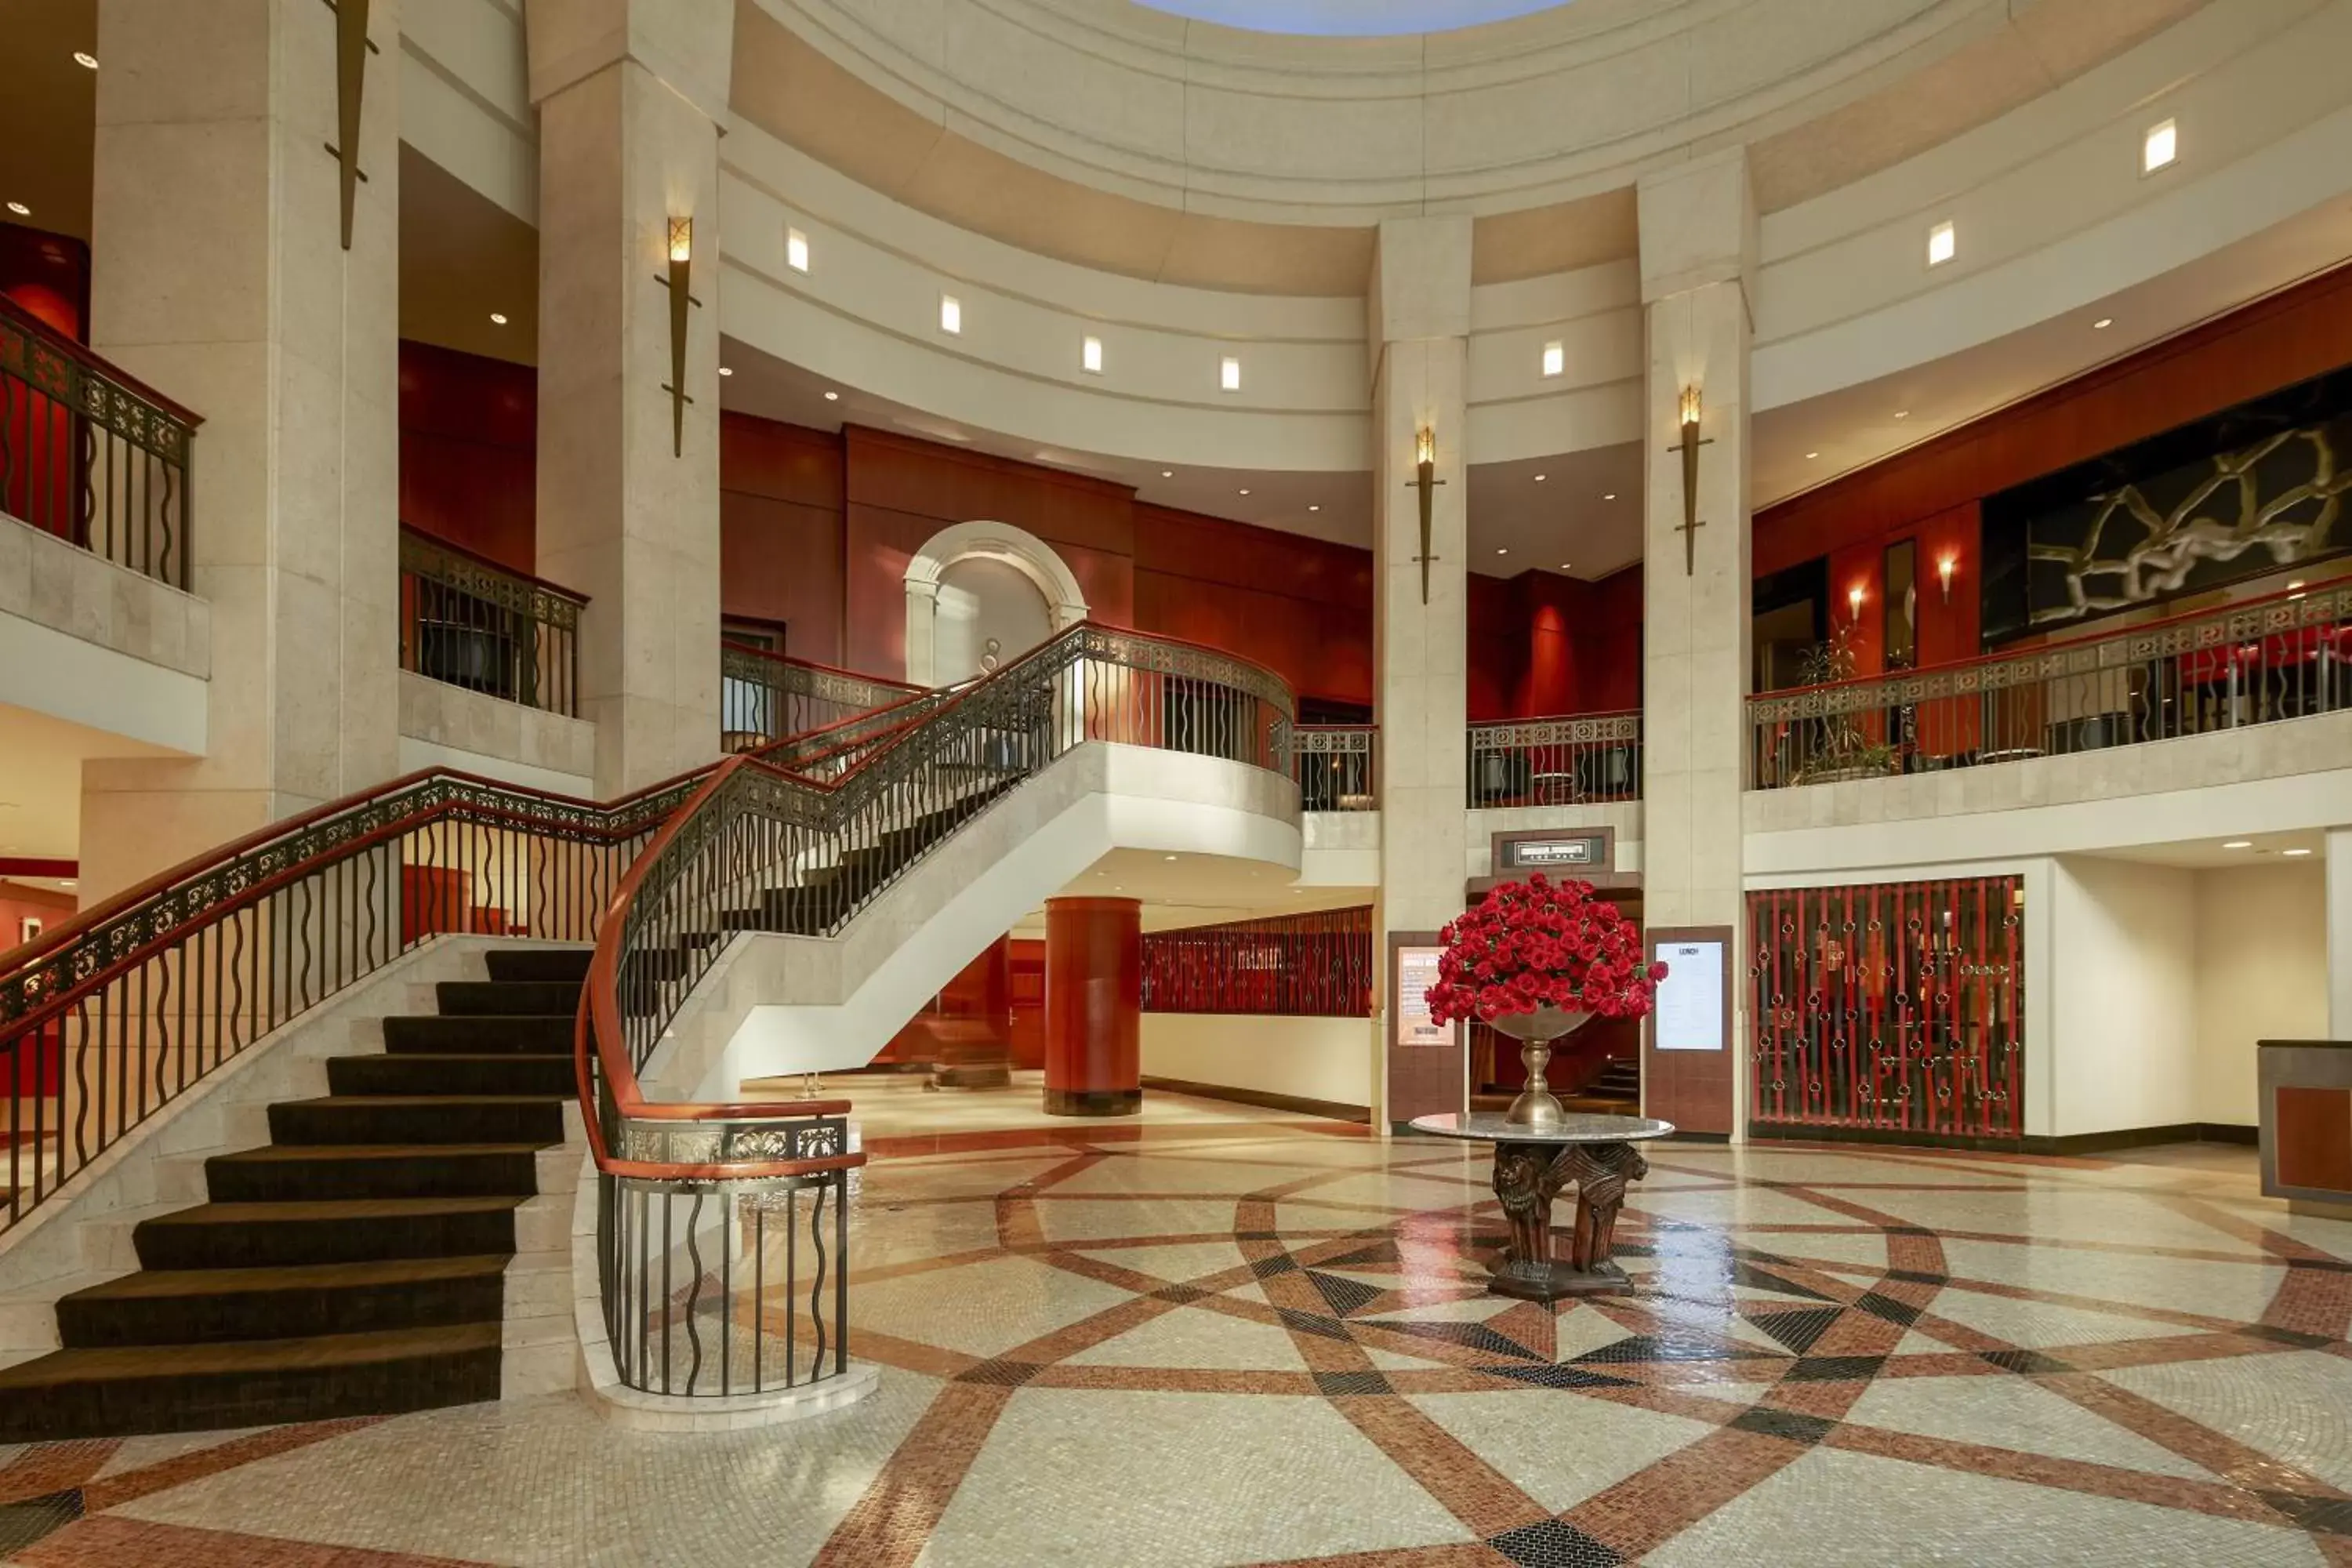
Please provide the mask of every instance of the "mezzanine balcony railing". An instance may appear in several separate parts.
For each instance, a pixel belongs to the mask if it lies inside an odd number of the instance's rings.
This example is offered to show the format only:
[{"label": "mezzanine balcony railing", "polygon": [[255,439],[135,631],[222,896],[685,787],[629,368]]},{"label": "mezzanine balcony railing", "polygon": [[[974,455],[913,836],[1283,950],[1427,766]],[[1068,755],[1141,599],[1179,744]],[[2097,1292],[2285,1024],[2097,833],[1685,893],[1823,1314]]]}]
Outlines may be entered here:
[{"label": "mezzanine balcony railing", "polygon": [[1467,804],[1473,808],[1598,804],[1635,801],[1641,797],[1642,715],[1637,711],[1620,711],[1473,724],[1468,731]]},{"label": "mezzanine balcony railing", "polygon": [[1291,731],[1290,775],[1300,790],[1302,809],[1310,812],[1364,812],[1377,809],[1379,804],[1375,771],[1377,727],[1370,725],[1297,725]]},{"label": "mezzanine balcony railing", "polygon": [[1750,788],[1766,789],[1967,767],[2134,745],[2352,709],[2352,582],[2280,595],[2014,654],[1752,696],[1748,700]]},{"label": "mezzanine balcony railing", "polygon": [[588,597],[486,560],[404,525],[400,540],[400,667],[435,680],[569,717],[578,717],[577,629]]},{"label": "mezzanine balcony railing", "polygon": [[135,572],[185,591],[191,586],[192,457],[198,416],[126,374],[5,297],[0,297],[0,511]]}]

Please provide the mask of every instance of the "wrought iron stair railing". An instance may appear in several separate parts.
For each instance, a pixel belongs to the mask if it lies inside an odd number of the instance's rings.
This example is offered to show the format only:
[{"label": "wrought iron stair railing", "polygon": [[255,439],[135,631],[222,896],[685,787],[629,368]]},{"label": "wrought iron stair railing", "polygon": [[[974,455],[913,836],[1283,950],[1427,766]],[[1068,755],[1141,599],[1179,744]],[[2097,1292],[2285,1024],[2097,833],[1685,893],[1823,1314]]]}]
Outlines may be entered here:
[{"label": "wrought iron stair railing", "polygon": [[[637,1077],[736,930],[835,934],[968,819],[1079,744],[1109,742],[1206,754],[1287,774],[1294,709],[1288,689],[1265,669],[1210,650],[1085,624],[963,689],[919,699],[908,714],[828,748],[841,769],[818,778],[787,772],[760,755],[730,757],[709,775],[628,869],[603,925],[582,998],[575,1038],[583,1109],[598,1172],[598,1254],[608,1348],[618,1381],[643,1393],[737,1395],[764,1390],[772,1366],[790,1384],[838,1376],[847,1369],[844,1198],[862,1154],[848,1150],[838,1100],[709,1106],[646,1100]],[[793,1224],[800,1193],[814,1191],[807,1222],[821,1237],[830,1203],[835,1249],[800,1302],[795,1282],[761,1256],[769,1216],[781,1207]],[[769,1360],[768,1340],[805,1332],[810,1360]],[[720,1217],[714,1235],[701,1222],[714,1199]]]},{"label": "wrought iron stair railing", "polygon": [[720,646],[722,750],[730,752],[762,752],[797,738],[894,708],[926,695],[924,689],[903,682],[868,676],[724,639]]}]

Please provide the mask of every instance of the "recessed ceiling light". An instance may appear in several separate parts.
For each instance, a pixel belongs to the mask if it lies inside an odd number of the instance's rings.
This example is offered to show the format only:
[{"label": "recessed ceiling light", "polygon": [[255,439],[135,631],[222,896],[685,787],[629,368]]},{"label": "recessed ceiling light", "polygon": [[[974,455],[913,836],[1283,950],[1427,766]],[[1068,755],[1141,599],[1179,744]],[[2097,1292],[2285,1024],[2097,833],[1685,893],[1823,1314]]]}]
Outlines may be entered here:
[{"label": "recessed ceiling light", "polygon": [[1081,365],[1083,372],[1100,374],[1103,370],[1103,344],[1099,337],[1088,335],[1082,338]]},{"label": "recessed ceiling light", "polygon": [[1241,363],[1237,357],[1225,356],[1221,359],[1220,374],[1220,384],[1222,390],[1231,392],[1239,390],[1241,386]]},{"label": "recessed ceiling light", "polygon": [[831,402],[839,400],[840,394],[836,391],[828,390],[824,395],[825,400]]},{"label": "recessed ceiling light", "polygon": [[809,270],[810,256],[809,244],[805,235],[797,228],[787,228],[787,263],[792,269],[804,273]]},{"label": "recessed ceiling light", "polygon": [[1160,471],[1160,477],[1164,479],[1173,478],[1173,470],[1166,470],[1164,469]]},{"label": "recessed ceiling light", "polygon": [[1545,344],[1542,353],[1542,375],[1549,378],[1559,376],[1564,372],[1564,349],[1561,342],[1551,342]]},{"label": "recessed ceiling light", "polygon": [[1898,420],[1906,419],[1909,416],[1909,411],[1907,409],[1895,411],[1893,417]]},{"label": "recessed ceiling light", "polygon": [[730,377],[734,374],[731,367],[722,366],[719,368],[718,374],[722,377]]},{"label": "recessed ceiling light", "polygon": [[2312,852],[2308,847],[2291,847],[2282,851],[2283,856],[2290,858],[2308,857]]},{"label": "recessed ceiling light", "polygon": [[1571,563],[1562,562],[1559,569],[1564,572],[1571,569]]},{"label": "recessed ceiling light", "polygon": [[94,70],[99,68],[99,61],[95,57],[85,51],[73,51],[72,58],[79,64],[88,69]]},{"label": "recessed ceiling light", "polygon": [[1163,857],[1167,861],[1173,862],[1179,860],[1179,856],[1175,854],[1170,854]]},{"label": "recessed ceiling light", "polygon": [[1810,451],[1805,454],[1806,459],[1818,459],[1821,454],[1817,451]]},{"label": "recessed ceiling light", "polygon": [[940,301],[940,327],[942,331],[951,334],[960,334],[961,330],[961,305],[959,298],[942,293]]},{"label": "recessed ceiling light", "polygon": [[21,216],[30,215],[30,208],[23,203],[14,200],[8,200],[5,205],[8,211]]},{"label": "recessed ceiling light", "polygon": [[2143,174],[2153,173],[2173,163],[2178,153],[2177,126],[2174,121],[2168,119],[2147,130],[2143,142]]},{"label": "recessed ceiling light", "polygon": [[1601,499],[1605,501],[1612,501],[1618,498],[1616,492],[1605,492]]},{"label": "recessed ceiling light", "polygon": [[2224,849],[2242,849],[2252,847],[2252,840],[2237,839],[2224,842],[2221,846]]},{"label": "recessed ceiling light", "polygon": [[1319,503],[1310,503],[1307,508],[1308,512],[1319,512]]},{"label": "recessed ceiling light", "polygon": [[1498,556],[1505,555],[1508,553],[1507,547],[1497,547],[1496,552]]},{"label": "recessed ceiling light", "polygon": [[1544,473],[1538,473],[1533,476],[1534,482],[1544,482],[1548,479],[1548,475]]},{"label": "recessed ceiling light", "polygon": [[2113,325],[2113,317],[2104,317],[2093,321],[2094,330],[2105,330]]},{"label": "recessed ceiling light", "polygon": [[1927,240],[1927,262],[1930,267],[1945,264],[1953,259],[1956,254],[1956,232],[1954,224],[1948,220],[1937,224],[1931,228]]},{"label": "recessed ceiling light", "polygon": [[60,889],[72,889],[77,887],[77,882],[73,879],[60,879],[58,884]]},{"label": "recessed ceiling light", "polygon": [[509,319],[505,313],[492,310],[489,314],[489,319],[493,324],[503,326],[508,324]]}]

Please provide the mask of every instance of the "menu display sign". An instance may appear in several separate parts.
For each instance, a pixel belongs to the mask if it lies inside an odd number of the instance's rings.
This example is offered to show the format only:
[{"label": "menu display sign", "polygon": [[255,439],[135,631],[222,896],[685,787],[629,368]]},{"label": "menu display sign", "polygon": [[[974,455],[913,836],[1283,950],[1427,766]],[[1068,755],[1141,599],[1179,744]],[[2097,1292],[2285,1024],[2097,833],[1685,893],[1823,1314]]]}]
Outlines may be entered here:
[{"label": "menu display sign", "polygon": [[1653,942],[1653,958],[1668,965],[1668,974],[1657,986],[1654,1021],[1654,1047],[1660,1051],[1723,1051],[1727,1047],[1726,942],[1718,940],[1670,939]]},{"label": "menu display sign", "polygon": [[1444,949],[1435,946],[1400,946],[1393,949],[1396,1000],[1393,1043],[1398,1047],[1445,1047],[1454,1044],[1454,1026],[1433,1021],[1426,993],[1439,982],[1439,963]]}]

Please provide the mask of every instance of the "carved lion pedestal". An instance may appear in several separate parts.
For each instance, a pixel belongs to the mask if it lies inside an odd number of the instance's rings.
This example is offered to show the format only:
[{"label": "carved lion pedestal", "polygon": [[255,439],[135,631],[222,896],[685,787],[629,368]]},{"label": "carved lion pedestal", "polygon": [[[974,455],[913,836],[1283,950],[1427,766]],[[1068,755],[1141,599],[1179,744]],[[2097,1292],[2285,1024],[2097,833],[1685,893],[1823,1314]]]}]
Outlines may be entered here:
[{"label": "carved lion pedestal", "polygon": [[[1557,1123],[1538,1127],[1510,1123],[1498,1114],[1446,1114],[1414,1119],[1416,1131],[1495,1145],[1493,1185],[1509,1227],[1504,1256],[1494,1265],[1490,1289],[1497,1294],[1548,1302],[1578,1295],[1631,1292],[1631,1283],[1612,1258],[1613,1228],[1629,1184],[1643,1179],[1649,1168],[1633,1143],[1670,1135],[1673,1124],[1639,1117],[1570,1114]],[[1577,1209],[1567,1258],[1558,1256],[1551,1228],[1552,1203],[1570,1180],[1577,1184]]]}]

